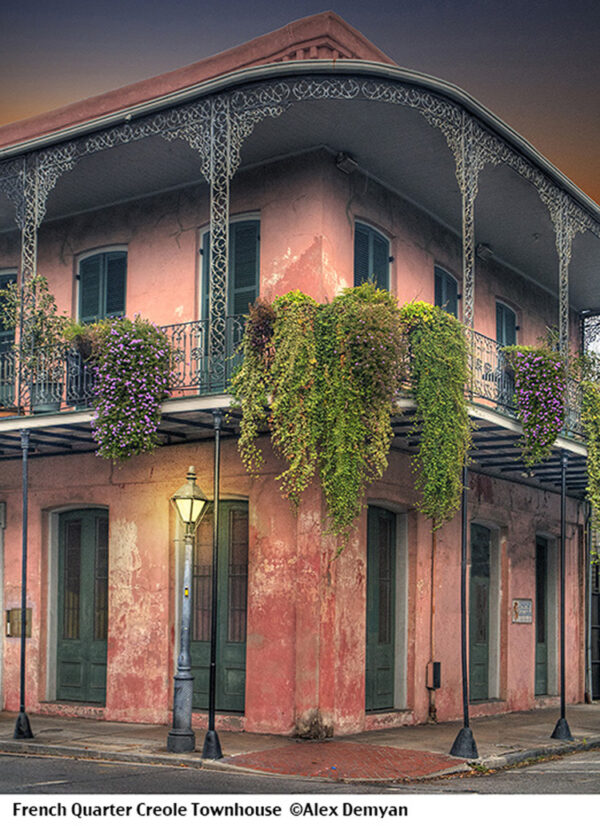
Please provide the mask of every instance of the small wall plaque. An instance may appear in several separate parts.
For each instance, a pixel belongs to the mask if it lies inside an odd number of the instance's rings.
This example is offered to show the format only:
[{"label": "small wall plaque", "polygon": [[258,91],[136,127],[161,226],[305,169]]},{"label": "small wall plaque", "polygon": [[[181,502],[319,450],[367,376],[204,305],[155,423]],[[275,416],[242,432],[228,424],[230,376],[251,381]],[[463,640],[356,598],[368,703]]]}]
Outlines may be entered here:
[{"label": "small wall plaque", "polygon": [[[21,619],[22,613],[21,608],[14,608],[6,611],[6,637],[21,637]],[[26,637],[31,637],[31,619],[32,617],[31,608],[26,608]]]},{"label": "small wall plaque", "polygon": [[512,602],[512,623],[523,624],[531,624],[533,621],[533,603],[532,599],[514,599]]}]

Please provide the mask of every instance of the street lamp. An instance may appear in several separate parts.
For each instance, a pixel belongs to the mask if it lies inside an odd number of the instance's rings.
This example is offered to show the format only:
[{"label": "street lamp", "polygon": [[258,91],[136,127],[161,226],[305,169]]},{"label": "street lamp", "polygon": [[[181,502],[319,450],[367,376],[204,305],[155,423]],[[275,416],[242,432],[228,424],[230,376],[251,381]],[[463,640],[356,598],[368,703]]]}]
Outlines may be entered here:
[{"label": "street lamp", "polygon": [[194,467],[190,465],[186,481],[170,499],[185,527],[183,587],[182,598],[180,648],[174,681],[173,726],[167,737],[167,750],[173,752],[190,752],[195,750],[195,735],[191,726],[193,690],[193,676],[191,672],[191,660],[190,647],[191,605],[193,550],[196,528],[206,512],[208,500],[199,487],[195,484],[196,476]]}]

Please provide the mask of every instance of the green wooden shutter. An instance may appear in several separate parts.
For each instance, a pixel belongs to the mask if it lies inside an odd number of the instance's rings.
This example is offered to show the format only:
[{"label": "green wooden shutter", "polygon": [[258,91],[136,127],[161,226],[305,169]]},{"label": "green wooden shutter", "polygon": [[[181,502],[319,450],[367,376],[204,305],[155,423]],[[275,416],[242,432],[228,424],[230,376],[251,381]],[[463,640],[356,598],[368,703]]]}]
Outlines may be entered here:
[{"label": "green wooden shutter", "polygon": [[79,273],[79,317],[81,322],[86,323],[92,322],[101,317],[101,296],[100,292],[101,280],[102,256],[96,255],[85,259],[80,262]]},{"label": "green wooden shutter", "polygon": [[514,312],[507,306],[498,302],[496,304],[496,339],[499,344],[503,346],[510,346],[516,344],[516,317]]},{"label": "green wooden shutter", "polygon": [[258,294],[259,270],[259,221],[253,220],[234,223],[230,227],[230,279],[228,303],[228,310],[231,315],[247,314],[249,306],[254,302]]},{"label": "green wooden shutter", "polygon": [[125,314],[125,295],[126,273],[126,265],[127,257],[125,252],[106,253],[105,272],[105,303],[104,312],[106,316],[120,316]]},{"label": "green wooden shutter", "polygon": [[[259,239],[260,223],[257,219],[232,223],[229,232],[229,277],[227,311],[229,315],[247,314],[249,305],[256,300],[259,290]],[[210,309],[210,274],[209,270],[210,248],[210,232],[203,235],[202,254],[202,305],[201,310],[202,318],[209,319]]]},{"label": "green wooden shutter", "polygon": [[355,228],[354,267],[354,285],[357,286],[368,281],[369,277],[369,236],[368,229],[357,224]]},{"label": "green wooden shutter", "polygon": [[101,318],[125,315],[126,270],[127,254],[124,250],[93,255],[80,261],[79,274],[79,317],[81,322],[86,323],[92,322]]},{"label": "green wooden shutter", "polygon": [[441,268],[435,267],[435,305],[443,309],[450,314],[457,318],[458,310],[458,296],[457,283],[455,279]]},{"label": "green wooden shutter", "polygon": [[377,287],[388,290],[389,282],[388,274],[389,270],[389,242],[383,237],[373,232],[372,241],[372,273]]},{"label": "green wooden shutter", "polygon": [[364,224],[356,223],[355,228],[354,255],[354,285],[358,286],[372,279],[379,288],[389,289],[389,242],[384,236]]}]

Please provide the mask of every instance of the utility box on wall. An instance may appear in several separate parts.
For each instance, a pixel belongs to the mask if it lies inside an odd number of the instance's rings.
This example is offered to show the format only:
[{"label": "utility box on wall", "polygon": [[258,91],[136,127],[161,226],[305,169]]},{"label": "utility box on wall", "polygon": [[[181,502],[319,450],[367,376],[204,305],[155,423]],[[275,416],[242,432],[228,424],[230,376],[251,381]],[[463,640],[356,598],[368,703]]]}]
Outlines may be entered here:
[{"label": "utility box on wall", "polygon": [[[6,611],[6,637],[21,637],[21,622],[22,612],[21,608],[14,608]],[[31,637],[31,628],[32,612],[31,608],[26,608],[26,622],[25,637]]]},{"label": "utility box on wall", "polygon": [[427,665],[426,684],[427,688],[433,690],[441,688],[441,664],[438,660],[434,662],[430,661]]}]

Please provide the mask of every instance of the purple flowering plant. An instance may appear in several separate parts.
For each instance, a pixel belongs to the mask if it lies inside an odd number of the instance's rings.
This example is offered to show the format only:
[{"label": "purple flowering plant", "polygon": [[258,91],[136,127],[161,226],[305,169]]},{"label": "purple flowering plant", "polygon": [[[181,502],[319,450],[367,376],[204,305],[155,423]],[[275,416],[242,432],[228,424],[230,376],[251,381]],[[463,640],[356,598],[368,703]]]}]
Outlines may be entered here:
[{"label": "purple flowering plant", "polygon": [[95,369],[94,415],[92,421],[92,431],[98,446],[97,455],[116,461],[122,461],[132,456],[151,451],[156,447],[161,402],[168,397],[171,380],[171,356],[169,343],[164,333],[150,322],[137,316],[133,320],[121,318],[103,322],[92,359]]},{"label": "purple flowering plant", "polygon": [[514,345],[502,349],[514,374],[515,400],[518,417],[523,428],[521,444],[523,459],[529,467],[543,461],[550,456],[553,444],[564,426],[565,418],[565,402],[567,386],[567,366],[558,353],[545,346],[537,347]]}]

